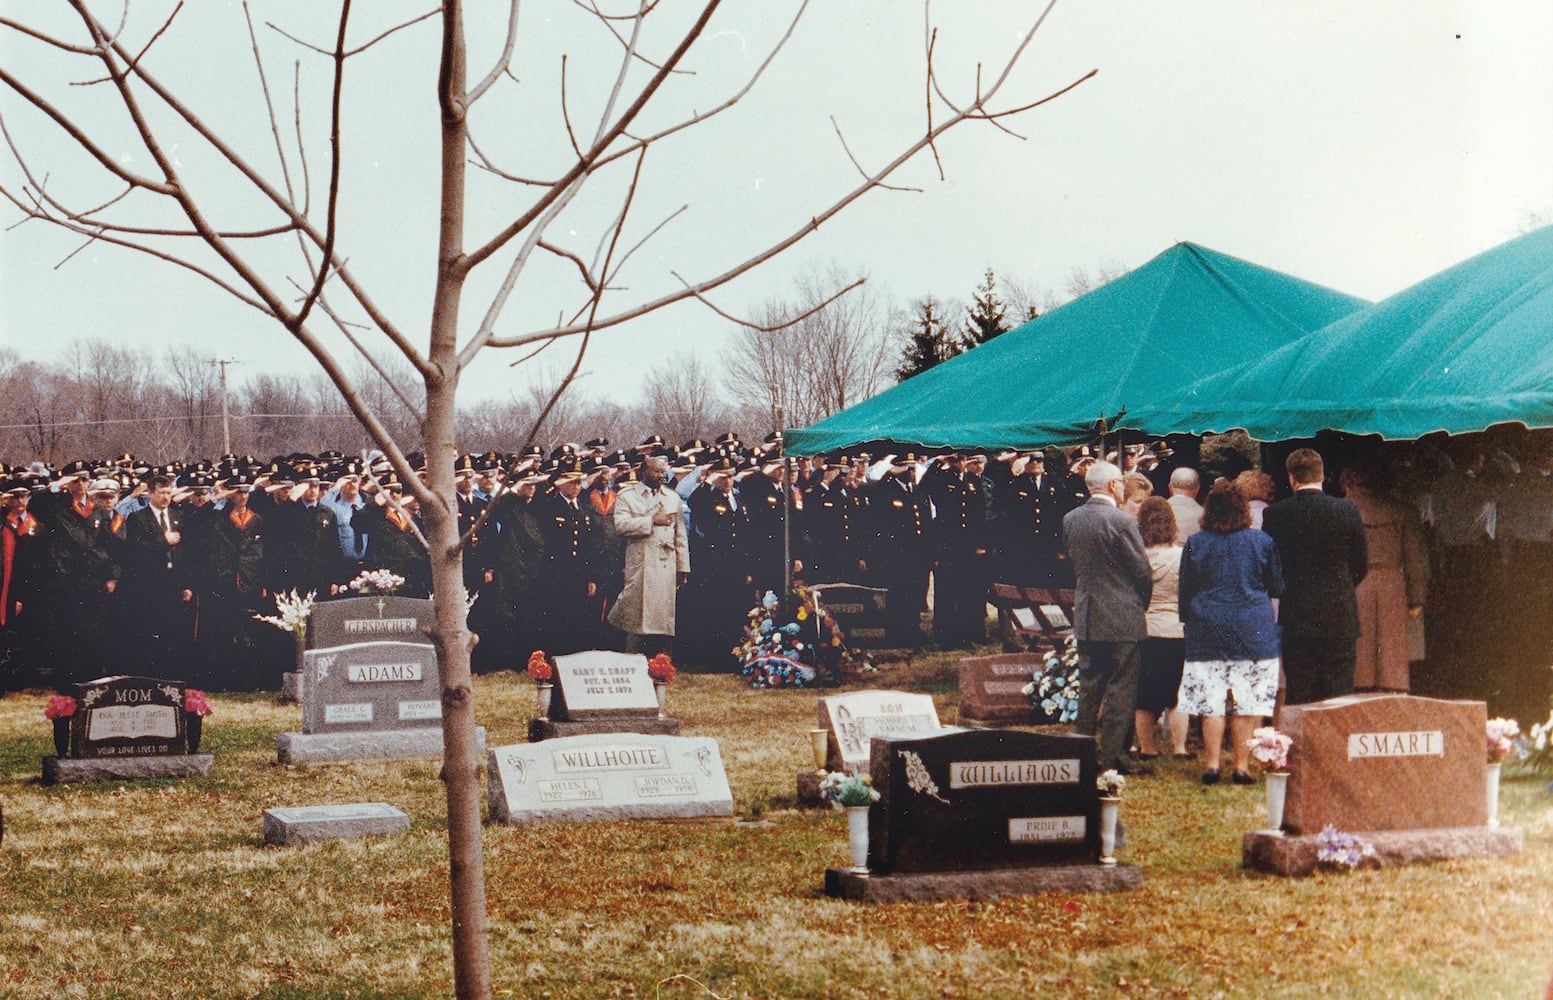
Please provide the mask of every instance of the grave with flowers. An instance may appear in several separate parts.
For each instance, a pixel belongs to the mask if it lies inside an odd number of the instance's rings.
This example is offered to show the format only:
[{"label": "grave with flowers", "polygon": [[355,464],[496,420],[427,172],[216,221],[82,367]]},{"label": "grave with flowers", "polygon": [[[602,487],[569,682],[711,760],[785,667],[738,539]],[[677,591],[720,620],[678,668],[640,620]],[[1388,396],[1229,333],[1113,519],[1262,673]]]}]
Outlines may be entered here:
[{"label": "grave with flowers", "polygon": [[743,642],[732,652],[751,688],[836,686],[846,680],[872,674],[876,669],[868,656],[852,646],[838,621],[807,587],[795,587],[786,602],[769,590],[747,614]]},{"label": "grave with flowers", "polygon": [[1484,702],[1444,700],[1393,694],[1361,694],[1284,707],[1278,731],[1259,730],[1251,748],[1272,781],[1286,769],[1288,782],[1281,803],[1270,800],[1269,828],[1245,833],[1242,843],[1242,866],[1286,876],[1306,875],[1322,868],[1383,867],[1453,858],[1505,856],[1521,851],[1523,831],[1496,824],[1497,762],[1509,749],[1507,720],[1488,720]]},{"label": "grave with flowers", "polygon": [[[301,670],[302,731],[281,733],[277,738],[277,760],[282,763],[335,763],[439,757],[443,754],[440,675],[434,648],[426,631],[433,614],[431,600],[379,593],[312,604],[300,618],[299,639]],[[369,591],[391,586],[392,580],[378,576]],[[283,606],[279,618],[296,626],[297,612],[288,616]],[[477,729],[478,752],[484,753],[484,729]]]},{"label": "grave with flowers", "polygon": [[53,726],[56,754],[42,759],[43,784],[150,778],[175,778],[209,774],[213,765],[213,755],[198,753],[203,719],[212,709],[204,694],[179,682],[145,677],[118,675],[79,683],[74,696],[56,695],[49,700],[44,713]]},{"label": "grave with flowers", "polygon": [[433,618],[433,605],[429,599],[413,598],[393,594],[395,580],[402,586],[402,579],[376,570],[377,575],[363,574],[351,582],[351,592],[358,596],[319,601],[314,593],[283,592],[275,596],[276,611],[275,615],[254,615],[255,619],[293,634],[296,650],[295,669],[283,676],[282,701],[301,701],[305,675],[303,656],[307,650],[326,649],[357,642],[384,639],[429,644],[428,630]]},{"label": "grave with flowers", "polygon": [[1098,773],[1093,738],[1008,730],[955,728],[924,736],[871,738],[870,782],[878,797],[868,808],[866,864],[826,870],[825,891],[829,896],[873,903],[960,898],[981,899],[1046,892],[1121,891],[1142,885],[1142,869],[1115,861],[1120,842],[1117,812],[1125,779],[1114,772]]},{"label": "grave with flowers", "polygon": [[530,657],[529,673],[540,684],[554,684],[546,706],[541,706],[541,716],[529,720],[528,737],[531,742],[578,735],[613,733],[676,735],[680,732],[680,721],[664,713],[668,687],[677,672],[666,653],[650,658],[638,653],[591,650],[549,658],[540,650]]}]

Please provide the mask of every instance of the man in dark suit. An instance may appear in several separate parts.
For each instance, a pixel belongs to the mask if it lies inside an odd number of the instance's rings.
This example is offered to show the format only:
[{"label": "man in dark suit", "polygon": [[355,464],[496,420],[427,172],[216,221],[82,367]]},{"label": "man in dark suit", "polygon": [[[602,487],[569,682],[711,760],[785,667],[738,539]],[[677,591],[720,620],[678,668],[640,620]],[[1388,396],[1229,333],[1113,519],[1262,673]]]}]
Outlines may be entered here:
[{"label": "man in dark suit", "polygon": [[172,506],[173,480],[162,473],[149,479],[148,504],[125,518],[122,548],[122,596],[132,648],[125,651],[127,659],[136,665],[136,671],[149,676],[172,677],[190,681],[200,680],[186,674],[191,662],[187,650],[193,639],[193,595],[191,577],[183,556],[183,514]]},{"label": "man in dark suit", "polygon": [[1091,498],[1062,519],[1062,546],[1076,576],[1074,635],[1078,643],[1080,682],[1077,729],[1080,735],[1099,735],[1098,763],[1101,769],[1113,768],[1124,774],[1150,774],[1149,767],[1132,763],[1126,756],[1127,738],[1135,706],[1140,660],[1140,644],[1146,635],[1145,612],[1152,593],[1152,575],[1136,520],[1118,508],[1126,490],[1120,469],[1108,462],[1094,462],[1083,477]]},{"label": "man in dark suit", "polygon": [[1280,603],[1279,618],[1287,703],[1299,704],[1351,693],[1354,689],[1355,645],[1360,630],[1355,590],[1367,570],[1367,548],[1362,520],[1355,503],[1323,493],[1324,468],[1321,456],[1311,448],[1300,448],[1289,454],[1285,466],[1294,495],[1269,506],[1263,514],[1263,528],[1275,541],[1284,571],[1285,591]]}]

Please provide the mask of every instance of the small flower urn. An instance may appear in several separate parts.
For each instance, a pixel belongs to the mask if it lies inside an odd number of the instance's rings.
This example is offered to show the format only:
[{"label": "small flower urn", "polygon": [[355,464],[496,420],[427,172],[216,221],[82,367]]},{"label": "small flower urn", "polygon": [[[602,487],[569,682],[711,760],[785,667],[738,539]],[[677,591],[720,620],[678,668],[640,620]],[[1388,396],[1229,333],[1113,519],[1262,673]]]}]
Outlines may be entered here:
[{"label": "small flower urn", "polygon": [[553,685],[549,683],[538,683],[537,688],[538,711],[540,720],[548,721],[553,691]]},{"label": "small flower urn", "polygon": [[193,712],[187,714],[185,719],[186,739],[189,754],[198,754],[202,735],[203,717]]},{"label": "small flower urn", "polygon": [[1499,826],[1499,821],[1497,817],[1502,763],[1497,762],[1490,762],[1485,765],[1485,783],[1487,814],[1486,826],[1495,827]]},{"label": "small flower urn", "polygon": [[1113,865],[1117,863],[1114,855],[1120,798],[1115,796],[1100,796],[1100,831],[1101,855],[1099,860],[1102,865]]},{"label": "small flower urn", "polygon": [[61,758],[68,758],[70,748],[70,717],[53,719],[53,736],[56,755]]},{"label": "small flower urn", "polygon": [[1282,827],[1289,773],[1285,771],[1269,771],[1264,774],[1268,824],[1267,829],[1261,832],[1282,837]]},{"label": "small flower urn", "polygon": [[869,829],[868,825],[870,806],[845,806],[844,810],[847,816],[850,859],[851,863],[850,872],[857,874],[868,874]]},{"label": "small flower urn", "polygon": [[822,776],[826,773],[826,765],[828,753],[828,742],[829,730],[824,728],[814,728],[809,730],[811,752],[814,760],[816,774]]},{"label": "small flower urn", "polygon": [[658,718],[665,718],[665,709],[668,684],[664,682],[654,681],[654,686],[656,698],[658,706]]}]

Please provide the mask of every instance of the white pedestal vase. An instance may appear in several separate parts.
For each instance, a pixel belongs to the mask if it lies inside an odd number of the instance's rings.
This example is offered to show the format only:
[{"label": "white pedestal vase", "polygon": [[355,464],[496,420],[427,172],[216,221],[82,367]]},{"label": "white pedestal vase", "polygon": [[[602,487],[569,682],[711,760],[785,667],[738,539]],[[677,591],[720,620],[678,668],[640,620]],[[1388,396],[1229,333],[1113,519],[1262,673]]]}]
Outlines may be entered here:
[{"label": "white pedestal vase", "polygon": [[1500,784],[1501,763],[1495,762],[1485,764],[1485,777],[1487,816],[1486,826],[1496,827],[1500,824],[1497,815]]},{"label": "white pedestal vase", "polygon": [[540,720],[548,720],[549,713],[553,691],[553,685],[549,684],[537,684],[538,712]]},{"label": "white pedestal vase", "polygon": [[867,863],[869,843],[869,834],[868,823],[870,806],[848,806],[843,808],[847,816],[850,859],[851,863],[850,872],[865,875],[868,871]]},{"label": "white pedestal vase", "polygon": [[665,718],[666,695],[668,687],[667,683],[654,681],[654,685],[655,693],[658,706],[658,718]]},{"label": "white pedestal vase", "polygon": [[1120,797],[1100,796],[1100,832],[1101,852],[1100,863],[1104,865],[1116,865],[1115,850],[1116,834]]},{"label": "white pedestal vase", "polygon": [[1264,774],[1268,823],[1267,829],[1261,832],[1278,836],[1282,836],[1282,826],[1286,797],[1288,776],[1287,772],[1275,771]]}]

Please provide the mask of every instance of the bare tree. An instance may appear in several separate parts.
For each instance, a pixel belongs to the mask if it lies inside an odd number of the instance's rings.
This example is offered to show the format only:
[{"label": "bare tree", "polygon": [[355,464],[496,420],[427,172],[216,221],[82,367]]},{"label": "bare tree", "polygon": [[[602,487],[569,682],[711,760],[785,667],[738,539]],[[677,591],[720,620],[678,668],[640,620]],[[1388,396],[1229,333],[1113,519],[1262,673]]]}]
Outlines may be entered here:
[{"label": "bare tree", "polygon": [[[801,215],[787,235],[666,291],[634,292],[620,279],[640,247],[661,232],[668,218],[638,224],[633,213],[644,184],[677,182],[673,138],[736,107],[792,33],[790,27],[745,83],[714,99],[689,75],[721,0],[709,0],[688,18],[675,6],[644,0],[615,13],[586,0],[544,19],[545,35],[520,48],[519,0],[469,33],[478,42],[501,38],[470,77],[464,2],[451,0],[400,24],[387,4],[311,4],[291,9],[296,17],[333,15],[326,36],[304,23],[261,36],[244,3],[240,22],[184,29],[191,21],[236,15],[228,5],[190,5],[146,16],[149,7],[66,0],[0,19],[12,39],[0,81],[14,98],[2,113],[15,174],[0,192],[21,215],[76,233],[84,244],[115,245],[198,275],[271,320],[314,358],[423,507],[435,607],[431,628],[441,679],[455,985],[460,998],[490,995],[480,809],[482,762],[476,753],[470,649],[453,478],[458,389],[462,372],[486,348],[527,348],[576,337],[575,361],[556,389],[559,396],[576,378],[592,334],[686,300],[699,300],[778,255],[870,191],[887,184],[899,168],[966,121],[1005,121],[1071,89],[1093,72],[1038,100],[1005,102],[1004,87],[1054,3],[1045,7],[1002,64],[961,76],[962,93],[950,95],[934,70],[931,17],[924,41],[926,123],[881,167],[857,166],[858,181]],[[435,238],[421,248],[432,278],[419,304],[403,306],[400,274],[372,269],[373,238],[354,225],[363,199],[380,209],[376,174],[355,169],[365,161],[399,158],[357,141],[372,122],[343,120],[344,98],[397,82],[435,87],[437,161],[419,181],[436,192]],[[345,356],[390,354],[412,367],[423,385],[412,406],[426,455],[426,480],[415,475],[389,419],[353,376]],[[176,87],[178,53],[222,50],[229,68],[245,50],[253,59],[251,106],[267,108],[270,150],[254,139],[252,115],[202,107],[233,88]],[[559,319],[519,333],[498,329],[520,279],[533,272],[562,300]],[[601,86],[577,101],[566,54],[589,44],[558,33],[583,28],[616,50]],[[513,63],[520,51],[538,67],[560,65],[560,108],[536,106]],[[476,321],[460,323],[466,287],[477,272],[487,304]],[[411,219],[393,211],[392,241],[416,240]],[[470,161],[484,176],[479,212],[471,211]],[[49,59],[13,59],[16,46],[45,46]],[[425,331],[419,347],[398,311]],[[552,280],[563,272],[576,281],[569,290]]]},{"label": "bare tree", "polygon": [[1037,280],[1006,274],[1001,278],[1008,307],[1010,321],[1016,326],[1054,310],[1061,304],[1053,289],[1042,287]]},{"label": "bare tree", "polygon": [[710,428],[724,426],[728,420],[728,407],[719,394],[715,375],[699,356],[688,351],[676,354],[649,370],[644,378],[643,390],[646,419],[652,430],[645,433],[659,433],[671,442],[684,441],[699,437],[715,437],[717,432],[709,432]]}]

